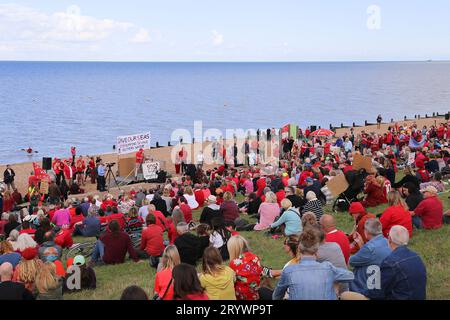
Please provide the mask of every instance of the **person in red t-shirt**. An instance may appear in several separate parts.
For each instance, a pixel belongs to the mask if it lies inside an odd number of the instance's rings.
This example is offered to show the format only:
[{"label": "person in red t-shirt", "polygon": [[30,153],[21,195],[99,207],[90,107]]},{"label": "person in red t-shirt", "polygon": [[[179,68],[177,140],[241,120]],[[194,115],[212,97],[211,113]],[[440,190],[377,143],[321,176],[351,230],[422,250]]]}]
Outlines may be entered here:
[{"label": "person in red t-shirt", "polygon": [[392,226],[396,225],[400,225],[404,227],[409,231],[410,237],[412,237],[412,218],[407,205],[406,204],[398,191],[392,191],[387,194],[389,208],[385,209],[379,220],[382,224],[383,235],[387,238],[390,230]]},{"label": "person in red t-shirt", "polygon": [[326,242],[336,242],[340,246],[347,265],[349,260],[350,254],[350,243],[346,234],[342,231],[337,229],[335,224],[334,217],[328,214],[324,214],[320,219],[320,224],[322,228],[326,235]]},{"label": "person in red t-shirt", "polygon": [[81,155],[77,160],[76,163],[76,169],[77,181],[79,185],[85,185],[85,176],[86,164],[84,159],[83,159]]},{"label": "person in red t-shirt", "polygon": [[443,223],[443,205],[441,200],[437,197],[438,191],[434,186],[428,186],[421,192],[424,194],[424,198],[415,209],[413,217],[412,216],[413,223],[417,228],[432,229],[438,229],[442,227]]},{"label": "person in red t-shirt", "polygon": [[162,228],[156,224],[156,218],[154,214],[149,213],[146,218],[147,228],[143,230],[141,238],[141,242],[139,254],[141,258],[150,258],[150,262],[151,266],[155,268],[158,266],[159,260],[163,253],[165,248],[164,243],[163,237],[164,233]]},{"label": "person in red t-shirt", "polygon": [[137,180],[137,177],[139,172],[142,168],[142,165],[144,161],[145,155],[144,156],[144,151],[142,148],[136,153],[136,157],[135,174],[135,180]]}]

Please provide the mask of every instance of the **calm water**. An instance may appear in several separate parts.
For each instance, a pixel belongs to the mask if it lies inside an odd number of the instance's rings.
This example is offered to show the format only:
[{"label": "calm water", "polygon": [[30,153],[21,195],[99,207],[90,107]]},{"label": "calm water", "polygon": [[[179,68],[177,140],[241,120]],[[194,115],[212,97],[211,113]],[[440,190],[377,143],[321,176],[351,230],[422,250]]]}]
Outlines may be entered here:
[{"label": "calm water", "polygon": [[[439,62],[369,63],[66,63],[0,62],[0,163],[37,160],[44,156],[68,156],[70,145],[76,145],[80,154],[111,152],[117,136],[148,131],[152,132],[152,146],[158,141],[165,146],[174,128],[185,128],[192,130],[194,120],[203,120],[205,128],[256,128],[279,127],[291,121],[302,126],[313,124],[325,126],[356,122],[374,121],[379,112],[386,119],[436,112],[447,112],[450,106],[450,63]],[[19,150],[30,146],[40,152],[31,159]]]}]

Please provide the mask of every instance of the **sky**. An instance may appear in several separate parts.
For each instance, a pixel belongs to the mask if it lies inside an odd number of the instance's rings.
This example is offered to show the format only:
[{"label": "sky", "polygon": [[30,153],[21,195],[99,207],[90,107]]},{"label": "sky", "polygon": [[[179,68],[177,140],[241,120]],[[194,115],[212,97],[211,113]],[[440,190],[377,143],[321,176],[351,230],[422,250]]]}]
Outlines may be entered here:
[{"label": "sky", "polygon": [[9,2],[0,1],[0,60],[51,61],[347,61],[450,60],[450,1],[446,0],[272,0],[108,0],[13,0]]}]

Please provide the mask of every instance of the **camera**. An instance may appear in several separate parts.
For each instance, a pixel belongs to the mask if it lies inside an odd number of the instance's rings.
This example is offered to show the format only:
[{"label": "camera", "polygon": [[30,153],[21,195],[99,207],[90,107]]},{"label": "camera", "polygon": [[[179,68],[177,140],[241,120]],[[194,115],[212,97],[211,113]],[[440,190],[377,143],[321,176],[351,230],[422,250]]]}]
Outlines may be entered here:
[{"label": "camera", "polygon": [[109,168],[113,167],[116,163],[114,162],[110,163],[106,163],[106,166]]}]

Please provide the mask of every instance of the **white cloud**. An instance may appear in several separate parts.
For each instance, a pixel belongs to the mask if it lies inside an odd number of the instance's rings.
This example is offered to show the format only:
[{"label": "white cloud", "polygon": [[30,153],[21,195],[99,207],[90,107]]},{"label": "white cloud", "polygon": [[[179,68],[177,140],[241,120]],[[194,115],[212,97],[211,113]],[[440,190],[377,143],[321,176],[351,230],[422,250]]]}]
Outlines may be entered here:
[{"label": "white cloud", "polygon": [[223,44],[224,42],[224,36],[221,34],[216,30],[212,30],[212,44],[215,46],[219,46]]},{"label": "white cloud", "polygon": [[130,42],[135,43],[146,43],[150,42],[151,38],[150,37],[149,31],[143,28],[141,28],[130,41]]},{"label": "white cloud", "polygon": [[31,8],[13,4],[0,5],[0,40],[22,41],[63,42],[86,42],[99,41],[118,34],[127,32],[136,26],[130,23],[116,21],[109,19],[99,19],[94,17],[82,15],[79,7],[75,6],[69,7],[66,12],[56,12],[52,14],[43,13]]}]

